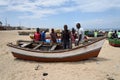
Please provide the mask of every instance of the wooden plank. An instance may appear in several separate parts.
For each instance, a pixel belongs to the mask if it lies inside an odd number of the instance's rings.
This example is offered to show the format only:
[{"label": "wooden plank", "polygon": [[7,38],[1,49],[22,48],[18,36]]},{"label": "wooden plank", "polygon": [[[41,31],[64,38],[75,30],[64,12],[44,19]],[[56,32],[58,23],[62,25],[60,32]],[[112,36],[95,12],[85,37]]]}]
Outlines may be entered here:
[{"label": "wooden plank", "polygon": [[23,43],[25,44],[21,45],[21,47],[25,47],[33,43]]},{"label": "wooden plank", "polygon": [[50,50],[56,50],[54,49],[58,46],[57,45],[56,43],[55,46],[54,44]]},{"label": "wooden plank", "polygon": [[40,47],[41,46],[43,45],[41,44],[40,44],[33,48],[34,50]]}]

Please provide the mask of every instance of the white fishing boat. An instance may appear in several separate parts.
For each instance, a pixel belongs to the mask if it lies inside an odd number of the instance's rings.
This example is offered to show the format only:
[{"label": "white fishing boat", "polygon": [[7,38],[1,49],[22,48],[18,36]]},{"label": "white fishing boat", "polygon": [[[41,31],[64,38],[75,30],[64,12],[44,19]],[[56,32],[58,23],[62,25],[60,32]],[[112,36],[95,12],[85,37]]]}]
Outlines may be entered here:
[{"label": "white fishing boat", "polygon": [[44,44],[40,42],[24,41],[18,41],[17,44],[9,43],[7,44],[11,51],[14,57],[21,59],[28,60],[38,61],[45,62],[59,62],[74,61],[78,61],[87,59],[91,58],[96,57],[98,56],[104,42],[105,38],[106,37],[99,37],[97,38],[96,38],[89,40],[88,41],[81,44],[78,45],[80,46],[75,46],[74,48],[70,49],[63,49],[61,45],[62,44],[49,45],[51,44],[44,43]]}]

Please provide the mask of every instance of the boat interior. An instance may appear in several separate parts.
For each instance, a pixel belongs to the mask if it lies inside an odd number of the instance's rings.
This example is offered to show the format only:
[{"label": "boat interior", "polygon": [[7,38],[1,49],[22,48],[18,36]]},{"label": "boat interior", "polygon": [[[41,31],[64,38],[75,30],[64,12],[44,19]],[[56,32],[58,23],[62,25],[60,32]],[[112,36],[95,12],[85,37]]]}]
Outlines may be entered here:
[{"label": "boat interior", "polygon": [[[47,51],[53,51],[60,50],[64,50],[63,47],[62,43],[58,43],[54,44],[44,42],[38,41],[37,42],[33,41],[32,41],[18,40],[17,42],[17,46],[21,47],[22,48],[30,49],[34,50]],[[91,38],[93,39],[88,39],[76,46],[74,45],[73,47],[72,43],[70,49],[73,49],[79,47],[83,47],[91,44],[100,40],[100,38]]]}]

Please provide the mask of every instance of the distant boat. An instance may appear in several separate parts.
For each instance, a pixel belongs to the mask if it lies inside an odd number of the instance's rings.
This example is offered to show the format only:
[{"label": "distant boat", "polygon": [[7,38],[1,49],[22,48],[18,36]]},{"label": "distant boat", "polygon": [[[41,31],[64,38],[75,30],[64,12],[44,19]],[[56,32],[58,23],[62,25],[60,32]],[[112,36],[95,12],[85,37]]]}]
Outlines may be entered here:
[{"label": "distant boat", "polygon": [[110,45],[116,47],[120,47],[120,39],[114,38],[116,39],[108,39]]},{"label": "distant boat", "polygon": [[35,33],[31,31],[32,32],[28,31],[19,31],[18,34],[21,35],[29,35]]},{"label": "distant boat", "polygon": [[[89,37],[94,37],[94,31],[85,31],[86,33],[85,34]],[[97,37],[100,37],[106,35],[103,33],[98,32],[97,35]]]},{"label": "distant boat", "polygon": [[28,60],[38,61],[45,62],[56,62],[77,61],[83,60],[91,58],[96,57],[98,56],[104,42],[105,38],[106,37],[101,37],[97,38],[91,39],[86,42],[83,42],[85,43],[78,45],[80,46],[75,46],[74,48],[70,49],[63,49],[61,44],[60,43],[53,45],[48,44],[50,43],[44,43],[44,44],[40,42],[24,41],[18,41],[17,44],[9,43],[7,45],[10,49],[14,57],[21,59]]}]

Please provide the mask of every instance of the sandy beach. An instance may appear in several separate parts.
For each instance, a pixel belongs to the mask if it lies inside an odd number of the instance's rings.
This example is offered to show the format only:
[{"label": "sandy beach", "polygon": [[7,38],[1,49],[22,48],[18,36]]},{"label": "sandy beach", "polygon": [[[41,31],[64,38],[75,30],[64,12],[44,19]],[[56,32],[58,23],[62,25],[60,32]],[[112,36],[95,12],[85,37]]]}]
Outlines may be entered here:
[{"label": "sandy beach", "polygon": [[[23,40],[30,40],[29,36],[20,36],[19,37],[17,29],[12,31],[0,31],[0,80],[120,80],[120,48],[118,47],[113,47],[109,45],[107,40],[105,41],[98,57],[87,60],[75,62],[55,62],[47,63],[31,61],[20,60],[13,57],[9,49],[6,45],[9,42],[15,42],[15,41],[20,39]],[[45,76],[42,74],[46,74]]]}]

